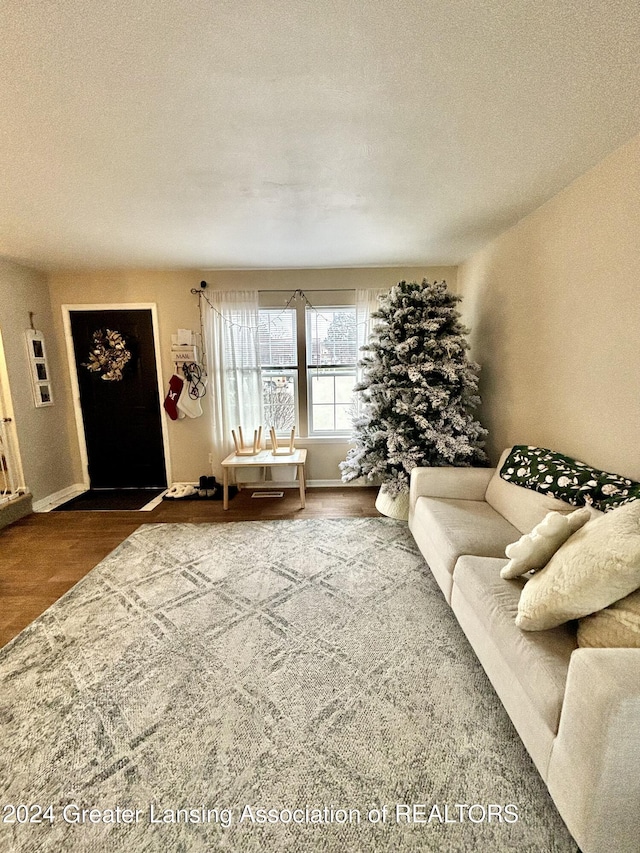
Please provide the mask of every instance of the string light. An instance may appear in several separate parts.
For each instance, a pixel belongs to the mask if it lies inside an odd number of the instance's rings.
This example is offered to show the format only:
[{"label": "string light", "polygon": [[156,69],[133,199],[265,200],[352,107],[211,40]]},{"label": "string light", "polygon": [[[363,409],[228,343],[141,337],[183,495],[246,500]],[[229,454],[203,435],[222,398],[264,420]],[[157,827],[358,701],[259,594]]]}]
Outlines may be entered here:
[{"label": "string light", "polygon": [[[201,289],[191,288],[191,293],[199,296],[199,306],[201,310],[201,300],[203,297],[211,309],[230,327],[234,327],[242,329],[246,329],[254,333],[260,329],[266,328],[266,324],[260,323],[255,326],[244,325],[236,322],[223,315],[210,301],[205,292],[203,286]],[[321,313],[318,308],[313,305],[306,295],[303,290],[298,288],[292,292],[281,312],[281,315],[287,311],[295,300],[301,298],[309,309],[315,312],[317,316],[329,323],[332,319]],[[366,326],[369,321],[366,320],[356,324],[356,327],[361,326]],[[201,334],[203,329],[202,314],[201,312]],[[201,282],[202,285],[206,286],[206,282]]]},{"label": "string light", "polygon": [[[205,339],[204,332],[204,323],[202,307],[202,298],[206,301],[209,306],[229,328],[235,328],[247,330],[253,334],[268,327],[263,323],[259,323],[255,326],[244,325],[236,322],[223,314],[212,304],[205,291],[207,285],[207,281],[201,281],[201,288],[192,288],[191,293],[198,296],[198,304],[200,319],[200,334],[202,345],[202,351],[203,371],[206,377],[207,373],[206,354],[204,343]],[[298,298],[303,300],[307,308],[315,312],[316,330],[318,318],[322,318],[327,322],[332,322],[330,318],[320,312],[311,302],[302,289],[298,288],[291,293],[282,310],[280,316],[284,314]],[[366,327],[370,321],[366,318],[363,322],[356,322],[355,327]]]}]

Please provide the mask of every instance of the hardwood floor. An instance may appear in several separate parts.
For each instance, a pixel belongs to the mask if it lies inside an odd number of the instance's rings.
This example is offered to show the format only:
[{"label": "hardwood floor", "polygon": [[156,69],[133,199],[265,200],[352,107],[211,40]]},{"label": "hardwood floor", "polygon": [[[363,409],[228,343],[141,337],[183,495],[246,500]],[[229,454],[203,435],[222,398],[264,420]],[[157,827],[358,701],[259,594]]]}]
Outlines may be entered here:
[{"label": "hardwood floor", "polygon": [[20,520],[0,531],[0,646],[4,645],[52,604],[138,527],[150,523],[203,523],[274,519],[357,517],[374,517],[379,515],[374,506],[377,490],[373,488],[308,488],[305,509],[300,509],[298,489],[285,490],[283,498],[251,498],[252,489],[242,490],[230,502],[228,511],[222,510],[222,501],[164,501],[151,512],[54,512],[34,514]]}]

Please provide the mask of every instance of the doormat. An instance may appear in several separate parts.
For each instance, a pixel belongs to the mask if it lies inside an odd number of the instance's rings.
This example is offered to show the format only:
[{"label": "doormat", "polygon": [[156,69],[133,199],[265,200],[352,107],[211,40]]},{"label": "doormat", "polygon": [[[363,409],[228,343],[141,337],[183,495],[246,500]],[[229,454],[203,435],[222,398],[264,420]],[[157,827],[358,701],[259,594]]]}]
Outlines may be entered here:
[{"label": "doormat", "polygon": [[75,497],[53,509],[53,511],[138,511],[142,509],[155,498],[159,497],[166,489],[162,488],[150,489],[139,489],[90,490]]}]

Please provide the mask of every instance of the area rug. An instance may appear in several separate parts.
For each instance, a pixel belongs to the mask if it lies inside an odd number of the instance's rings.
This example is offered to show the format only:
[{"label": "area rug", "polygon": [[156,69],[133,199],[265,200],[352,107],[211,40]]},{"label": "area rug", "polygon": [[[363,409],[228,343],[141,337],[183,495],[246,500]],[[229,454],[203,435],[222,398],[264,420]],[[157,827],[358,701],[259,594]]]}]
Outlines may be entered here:
[{"label": "area rug", "polygon": [[108,489],[90,490],[79,495],[54,508],[54,511],[138,511],[142,509],[165,492],[166,488],[146,489]]},{"label": "area rug", "polygon": [[577,850],[502,707],[415,546],[405,523],[384,519],[325,519],[207,524],[148,524],[139,528],[68,593],[0,652],[0,781],[4,811],[0,828],[0,849],[12,853],[74,851],[153,853],[204,851],[327,853],[415,851],[573,853]]}]

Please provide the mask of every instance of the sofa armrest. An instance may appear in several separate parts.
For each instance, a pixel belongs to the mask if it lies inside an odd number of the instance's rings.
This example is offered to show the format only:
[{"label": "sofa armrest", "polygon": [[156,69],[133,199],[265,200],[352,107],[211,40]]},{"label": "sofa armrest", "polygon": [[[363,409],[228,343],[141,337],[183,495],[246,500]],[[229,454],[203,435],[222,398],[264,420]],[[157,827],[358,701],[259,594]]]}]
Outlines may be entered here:
[{"label": "sofa armrest", "polygon": [[415,503],[418,497],[423,496],[438,498],[480,500],[484,499],[487,487],[495,472],[495,468],[463,467],[444,466],[440,467],[420,467],[412,469],[410,481],[410,511],[415,507]]},{"label": "sofa armrest", "polygon": [[612,649],[579,649],[572,653],[558,732],[551,755],[547,783],[552,796],[570,830],[584,853],[598,853],[614,850],[618,853],[637,853],[640,836],[640,649],[616,648]]}]

